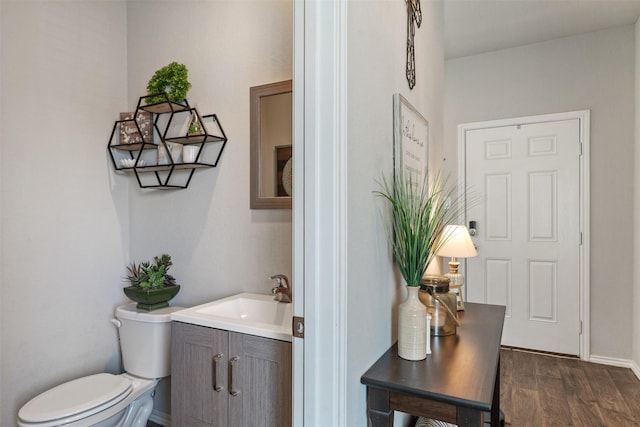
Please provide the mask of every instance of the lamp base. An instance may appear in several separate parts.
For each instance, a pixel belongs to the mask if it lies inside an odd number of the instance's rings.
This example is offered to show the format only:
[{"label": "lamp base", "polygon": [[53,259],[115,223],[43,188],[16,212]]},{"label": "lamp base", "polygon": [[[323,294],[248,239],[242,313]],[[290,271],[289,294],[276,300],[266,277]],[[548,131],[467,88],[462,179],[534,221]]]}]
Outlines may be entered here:
[{"label": "lamp base", "polygon": [[[464,311],[464,302],[462,290],[462,285],[455,284],[452,282],[450,282],[450,290],[456,294],[456,303],[457,311]],[[446,273],[445,276],[447,276]]]},{"label": "lamp base", "polygon": [[464,301],[462,287],[464,283],[464,276],[458,272],[459,262],[455,261],[454,257],[449,264],[450,271],[443,275],[449,278],[450,282],[450,288],[456,295],[456,305],[458,311],[464,311]]}]

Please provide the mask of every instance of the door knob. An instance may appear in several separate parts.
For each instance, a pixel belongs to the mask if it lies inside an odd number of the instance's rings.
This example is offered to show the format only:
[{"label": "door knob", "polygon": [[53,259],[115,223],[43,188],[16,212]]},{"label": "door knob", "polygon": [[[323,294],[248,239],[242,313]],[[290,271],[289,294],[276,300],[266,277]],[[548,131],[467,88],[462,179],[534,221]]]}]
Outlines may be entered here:
[{"label": "door knob", "polygon": [[477,230],[476,228],[477,224],[476,221],[469,221],[469,233],[471,236],[475,236],[477,234]]}]

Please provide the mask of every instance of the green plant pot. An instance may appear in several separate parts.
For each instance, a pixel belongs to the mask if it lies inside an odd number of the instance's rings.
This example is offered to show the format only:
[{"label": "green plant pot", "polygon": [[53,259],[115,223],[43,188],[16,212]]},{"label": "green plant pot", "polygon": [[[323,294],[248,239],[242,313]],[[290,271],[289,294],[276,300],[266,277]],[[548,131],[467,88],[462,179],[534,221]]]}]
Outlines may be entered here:
[{"label": "green plant pot", "polygon": [[168,302],[180,291],[180,285],[175,285],[162,288],[152,289],[147,289],[131,286],[124,288],[124,292],[127,297],[133,301],[138,303],[136,307],[140,310],[150,311],[169,306]]}]

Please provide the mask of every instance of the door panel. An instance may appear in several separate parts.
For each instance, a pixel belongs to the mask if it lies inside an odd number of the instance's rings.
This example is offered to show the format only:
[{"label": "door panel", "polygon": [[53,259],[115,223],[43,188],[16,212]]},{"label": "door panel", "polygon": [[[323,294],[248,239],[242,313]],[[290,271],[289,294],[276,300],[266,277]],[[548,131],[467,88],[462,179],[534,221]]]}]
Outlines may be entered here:
[{"label": "door panel", "polygon": [[478,248],[478,257],[467,259],[466,288],[468,301],[506,305],[507,309],[502,344],[513,346],[577,355],[580,349],[579,272],[580,263],[579,188],[580,123],[578,119],[468,130],[465,137],[466,187],[480,196],[482,202],[468,208],[466,218],[477,222],[477,233],[473,239]]},{"label": "door panel", "polygon": [[[186,324],[179,322],[172,322],[172,375],[171,379],[172,397],[172,424],[187,427],[200,427],[223,426],[228,425],[228,413],[227,372],[224,368],[228,346],[228,332],[216,329]],[[218,362],[214,361],[215,355],[221,355]],[[218,392],[214,389],[216,385],[222,387]]]},{"label": "door panel", "polygon": [[237,395],[230,397],[229,405],[230,413],[230,427],[270,427],[274,426],[283,427],[291,427],[292,421],[292,362],[291,343],[239,333],[230,332],[229,350],[231,355],[238,357],[237,361],[230,372],[233,372],[232,382]]}]

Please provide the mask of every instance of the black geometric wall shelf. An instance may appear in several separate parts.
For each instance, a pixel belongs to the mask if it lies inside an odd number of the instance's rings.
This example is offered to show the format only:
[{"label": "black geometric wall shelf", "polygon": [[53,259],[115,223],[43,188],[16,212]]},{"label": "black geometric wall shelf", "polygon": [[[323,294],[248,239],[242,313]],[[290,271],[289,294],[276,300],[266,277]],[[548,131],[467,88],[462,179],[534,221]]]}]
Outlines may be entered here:
[{"label": "black geometric wall shelf", "polygon": [[200,169],[216,167],[220,159],[227,142],[227,137],[216,114],[201,116],[195,107],[191,107],[186,99],[181,103],[172,102],[164,95],[166,101],[145,105],[145,100],[150,97],[159,95],[149,95],[140,97],[134,114],[115,121],[108,144],[109,153],[116,171],[135,175],[140,188],[174,189],[187,188],[195,171]]}]

